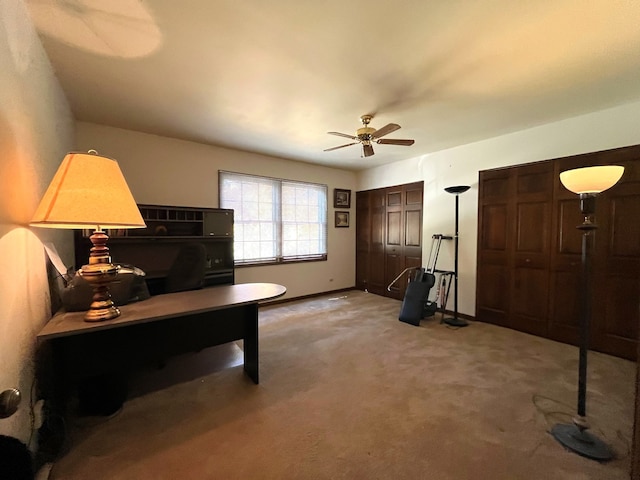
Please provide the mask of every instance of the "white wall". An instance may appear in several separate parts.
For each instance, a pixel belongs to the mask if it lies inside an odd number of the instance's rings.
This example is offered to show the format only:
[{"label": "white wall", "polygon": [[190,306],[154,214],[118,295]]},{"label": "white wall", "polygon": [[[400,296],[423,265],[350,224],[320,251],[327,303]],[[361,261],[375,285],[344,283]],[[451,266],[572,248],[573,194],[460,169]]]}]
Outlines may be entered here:
[{"label": "white wall", "polygon": [[[460,227],[459,272],[459,312],[475,316],[478,190],[478,171],[483,170],[632,145],[640,144],[640,102],[629,104],[494,138],[367,170],[359,173],[357,190],[366,190],[423,180],[425,189],[423,223],[423,263],[427,263],[432,233],[453,234],[455,229],[455,196],[444,192],[445,187],[456,185],[471,185],[471,190],[459,196]],[[453,242],[449,242],[441,252],[438,263],[439,268],[453,270]],[[453,309],[453,302],[450,296],[449,309]]]},{"label": "white wall", "polygon": [[[142,204],[206,207],[218,207],[218,170],[222,170],[327,184],[329,189],[328,261],[312,262],[272,266],[244,267],[236,269],[236,283],[269,282],[282,284],[288,288],[284,299],[355,286],[355,217],[351,217],[351,228],[333,228],[334,213],[332,197],[334,188],[355,190],[357,176],[354,172],[318,166],[250,153],[232,150],[164,137],[83,122],[76,124],[77,150],[95,149],[101,154],[118,160],[136,201]],[[355,216],[355,196],[352,200],[351,214]]]},{"label": "white wall", "polygon": [[[31,437],[29,407],[33,382],[33,358],[36,334],[50,318],[50,305],[45,259],[42,241],[55,241],[59,251],[68,262],[72,257],[72,236],[69,232],[28,229],[28,224],[43,193],[62,159],[73,146],[73,120],[67,103],[37,36],[22,0],[1,0],[0,5],[0,352],[0,391],[10,388],[19,388],[23,397],[18,413],[7,419],[0,419],[0,433],[16,437],[26,444]],[[35,447],[35,434],[30,447]]]}]

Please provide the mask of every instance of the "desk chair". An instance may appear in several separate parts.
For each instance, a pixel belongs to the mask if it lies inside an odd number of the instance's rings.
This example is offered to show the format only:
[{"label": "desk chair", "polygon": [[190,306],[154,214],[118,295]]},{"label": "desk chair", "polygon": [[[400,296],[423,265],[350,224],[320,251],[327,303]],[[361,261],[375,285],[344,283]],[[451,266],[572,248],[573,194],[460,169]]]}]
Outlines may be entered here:
[{"label": "desk chair", "polygon": [[165,280],[165,292],[169,293],[198,289],[203,288],[207,255],[205,247],[202,243],[189,243],[182,246],[178,254],[171,267]]}]

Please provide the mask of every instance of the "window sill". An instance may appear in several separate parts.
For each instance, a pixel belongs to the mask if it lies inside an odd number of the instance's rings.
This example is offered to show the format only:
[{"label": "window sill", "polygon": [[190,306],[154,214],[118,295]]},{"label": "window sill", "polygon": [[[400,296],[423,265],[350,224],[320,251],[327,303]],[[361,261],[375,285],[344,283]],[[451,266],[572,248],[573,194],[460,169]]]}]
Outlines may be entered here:
[{"label": "window sill", "polygon": [[235,268],[253,267],[271,265],[269,266],[278,265],[313,262],[326,261],[328,256],[324,255],[325,256],[321,256],[305,259],[287,259],[262,261],[248,262],[236,263]]}]

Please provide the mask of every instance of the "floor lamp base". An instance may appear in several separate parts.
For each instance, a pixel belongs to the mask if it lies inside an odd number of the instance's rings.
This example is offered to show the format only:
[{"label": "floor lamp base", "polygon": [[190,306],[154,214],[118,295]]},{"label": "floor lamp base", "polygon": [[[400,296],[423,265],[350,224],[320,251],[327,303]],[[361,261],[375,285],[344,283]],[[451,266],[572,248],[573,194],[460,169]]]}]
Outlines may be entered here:
[{"label": "floor lamp base", "polygon": [[594,435],[585,430],[579,429],[576,425],[570,424],[557,424],[552,428],[551,433],[556,440],[564,446],[578,454],[588,458],[600,461],[605,461],[613,458],[613,454],[609,447],[601,440]]},{"label": "floor lamp base", "polygon": [[446,324],[455,327],[465,327],[469,325],[469,324],[466,320],[455,317],[447,317],[449,318],[445,318],[441,321]]}]

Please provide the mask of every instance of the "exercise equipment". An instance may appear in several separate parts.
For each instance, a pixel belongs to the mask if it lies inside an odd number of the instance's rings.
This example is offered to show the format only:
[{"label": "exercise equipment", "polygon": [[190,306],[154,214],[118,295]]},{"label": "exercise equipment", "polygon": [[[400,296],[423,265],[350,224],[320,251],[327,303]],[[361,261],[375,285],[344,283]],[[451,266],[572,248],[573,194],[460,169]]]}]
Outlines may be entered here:
[{"label": "exercise equipment", "polygon": [[[453,272],[437,269],[436,266],[441,245],[443,240],[451,240],[453,237],[435,233],[432,237],[432,241],[426,271],[436,276],[438,287],[436,291],[434,300],[426,299],[424,317],[434,316],[438,309],[438,299],[441,303],[441,307],[443,312],[447,302],[450,286],[450,282]],[[446,287],[443,292],[442,285],[445,281]]]},{"label": "exercise equipment", "polygon": [[[454,272],[438,270],[436,266],[442,240],[451,240],[453,237],[435,233],[432,237],[432,243],[426,268],[420,267],[409,267],[405,269],[391,282],[387,288],[390,292],[392,286],[406,274],[410,272],[410,276],[401,307],[399,317],[400,321],[418,326],[423,318],[432,316],[437,312],[439,300],[443,313],[447,301],[452,277]],[[438,287],[435,292],[434,299],[430,300],[429,295],[437,281]]]}]

